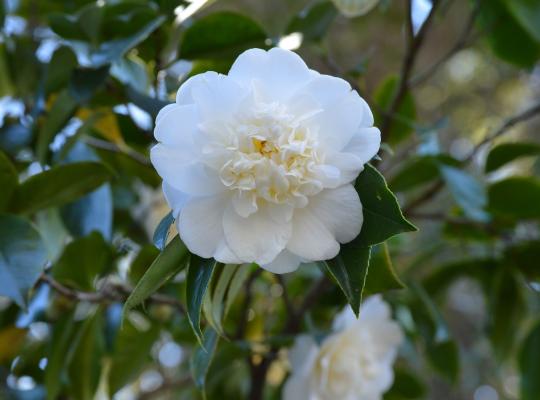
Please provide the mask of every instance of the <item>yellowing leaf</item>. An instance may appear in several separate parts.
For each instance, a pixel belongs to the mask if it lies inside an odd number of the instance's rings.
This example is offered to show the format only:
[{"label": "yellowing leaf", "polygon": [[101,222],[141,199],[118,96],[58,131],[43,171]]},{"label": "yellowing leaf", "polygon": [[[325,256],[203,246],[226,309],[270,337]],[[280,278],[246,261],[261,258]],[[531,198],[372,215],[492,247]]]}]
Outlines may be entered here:
[{"label": "yellowing leaf", "polygon": [[14,326],[10,326],[0,331],[0,363],[3,363],[12,359],[18,352],[20,348],[24,341],[26,334],[26,330],[24,329],[17,328]]},{"label": "yellowing leaf", "polygon": [[76,115],[79,118],[84,121],[94,114],[98,114],[98,115],[93,125],[94,129],[103,137],[119,146],[126,146],[115,115],[107,108],[105,107],[92,110],[85,108],[79,110]]}]

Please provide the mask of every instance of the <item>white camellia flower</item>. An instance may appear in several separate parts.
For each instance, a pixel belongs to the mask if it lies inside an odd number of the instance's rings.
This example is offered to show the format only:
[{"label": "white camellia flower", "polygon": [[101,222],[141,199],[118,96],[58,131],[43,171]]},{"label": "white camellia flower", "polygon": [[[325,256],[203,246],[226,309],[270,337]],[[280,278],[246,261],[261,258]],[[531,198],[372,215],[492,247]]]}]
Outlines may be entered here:
[{"label": "white camellia flower", "polygon": [[283,389],[283,400],[380,400],[393,383],[393,364],[397,355],[397,350],[403,339],[403,334],[399,325],[391,319],[391,309],[378,294],[365,300],[361,308],[358,320],[348,306],[335,318],[332,334],[326,338],[320,346],[308,335],[299,336],[289,354],[292,372]]},{"label": "white camellia flower", "polygon": [[365,165],[378,151],[380,144],[380,131],[373,126],[373,116],[366,102],[342,79],[320,74],[308,68],[299,56],[288,50],[274,48],[268,51],[253,48],[240,55],[227,75],[209,72],[192,77],[180,87],[175,103],[162,109],[156,119],[155,137],[160,142],[151,149],[151,160],[163,181],[164,194],[173,211],[181,238],[190,251],[204,258],[213,258],[222,263],[255,263],[272,272],[283,273],[295,270],[301,262],[331,259],[339,253],[340,243],[348,243],[359,234],[363,219],[361,202],[352,184]]}]

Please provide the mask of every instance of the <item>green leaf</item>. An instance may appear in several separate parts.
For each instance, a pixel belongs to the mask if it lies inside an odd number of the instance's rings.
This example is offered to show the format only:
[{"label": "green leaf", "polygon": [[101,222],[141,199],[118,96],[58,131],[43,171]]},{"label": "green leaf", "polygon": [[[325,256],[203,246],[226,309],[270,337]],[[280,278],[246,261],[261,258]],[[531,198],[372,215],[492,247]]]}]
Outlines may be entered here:
[{"label": "green leaf", "polygon": [[14,166],[6,155],[0,150],[0,186],[2,189],[2,196],[0,196],[0,212],[4,211],[7,207],[11,198],[17,187],[18,183],[18,177],[17,172]]},{"label": "green leaf", "polygon": [[492,184],[488,189],[489,209],[503,216],[515,219],[536,219],[540,218],[540,183],[537,179],[530,177],[512,177]]},{"label": "green leaf", "polygon": [[208,327],[205,330],[202,341],[202,345],[195,350],[191,360],[190,367],[195,384],[199,389],[203,391],[203,396],[205,397],[204,393],[206,381],[206,377],[216,349],[219,338],[217,332]]},{"label": "green leaf", "polygon": [[180,47],[180,57],[184,59],[211,58],[234,58],[245,50],[256,47],[265,48],[265,40],[267,36],[263,29],[258,24],[248,17],[235,13],[226,11],[224,12],[216,12],[206,16],[198,20],[185,31]]},{"label": "green leaf", "polygon": [[409,371],[403,368],[396,368],[394,372],[394,382],[390,390],[384,394],[384,400],[415,400],[423,398],[426,392],[426,386],[420,381],[418,377],[414,375]]},{"label": "green leaf", "polygon": [[203,337],[200,325],[200,317],[204,298],[209,285],[216,266],[219,263],[213,259],[204,259],[194,255],[193,254],[188,269],[186,283],[186,297],[188,318],[191,326],[201,345],[203,344]]},{"label": "green leaf", "polygon": [[80,197],[94,190],[107,181],[111,179],[111,173],[109,169],[102,164],[95,162],[79,162],[55,167],[38,174],[32,176],[22,183],[18,188],[11,203],[11,209],[20,213],[32,213],[45,208],[59,206],[75,200]]},{"label": "green leaf", "polygon": [[222,325],[222,320],[224,316],[224,300],[226,292],[236,271],[237,271],[238,265],[228,264],[223,266],[213,292],[208,291],[203,301],[203,309],[205,316],[216,332],[217,331],[220,336],[224,336]]},{"label": "green leaf", "polygon": [[364,294],[371,294],[380,293],[388,290],[397,289],[401,289],[405,287],[399,278],[392,264],[387,244],[383,242],[383,244],[372,247],[370,263],[369,264],[369,273],[367,277],[364,289]]},{"label": "green leaf", "polygon": [[177,235],[165,248],[154,261],[142,277],[126,301],[123,308],[123,319],[126,316],[128,311],[140,304],[157,290],[172,277],[186,267],[189,252]]},{"label": "green leaf", "polygon": [[93,232],[89,236],[77,239],[68,244],[65,248],[63,253],[52,269],[52,275],[58,281],[68,286],[83,290],[90,291],[94,289],[94,282],[110,265],[112,258],[112,250],[99,233]]},{"label": "green leaf", "polygon": [[255,264],[249,265],[240,265],[231,281],[227,295],[224,316],[227,315],[235,299],[239,293],[248,278],[252,268]]},{"label": "green leaf", "polygon": [[288,34],[296,32],[302,33],[304,40],[312,40],[317,41],[322,39],[327,32],[338,13],[334,5],[331,1],[320,1],[309,5],[291,20],[286,30]]},{"label": "green leaf", "polygon": [[503,360],[512,354],[516,338],[517,328],[520,324],[526,305],[519,283],[513,273],[502,267],[494,277],[490,295],[489,296],[489,336],[493,345],[495,355],[499,360]]},{"label": "green leaf", "polygon": [[73,51],[69,47],[62,46],[55,51],[47,67],[45,83],[45,93],[47,94],[59,90],[67,85],[71,77],[73,71],[77,65],[77,58]]},{"label": "green leaf", "polygon": [[540,391],[540,322],[537,322],[527,336],[519,352],[519,366],[521,374],[521,400],[536,400]]},{"label": "green leaf", "polygon": [[538,42],[540,42],[540,3],[536,0],[504,0],[505,5],[524,29]]},{"label": "green leaf", "polygon": [[55,136],[64,126],[74,114],[78,105],[76,99],[72,97],[68,91],[64,89],[55,100],[43,123],[39,132],[37,144],[37,153],[38,159],[41,163],[45,163],[47,156],[49,146]]},{"label": "green leaf", "polygon": [[371,165],[366,164],[364,171],[358,177],[356,181],[355,187],[360,197],[363,208],[364,219],[361,232],[359,236],[353,241],[358,245],[364,247],[380,243],[399,233],[418,230],[417,228],[404,218],[396,198],[387,186],[383,176]]},{"label": "green leaf", "polygon": [[72,344],[72,349],[73,355],[68,366],[69,386],[68,391],[73,398],[84,400],[92,400],[98,387],[101,373],[101,368],[102,358],[104,351],[104,334],[102,316],[98,313],[95,314],[83,322],[78,334],[77,345]]},{"label": "green leaf", "polygon": [[0,295],[9,297],[22,307],[26,306],[27,293],[32,288],[45,266],[46,260],[46,249],[40,235],[28,221],[20,217],[11,215],[0,214]]},{"label": "green leaf", "polygon": [[393,177],[389,183],[389,187],[393,190],[399,192],[407,191],[416,187],[434,180],[440,177],[440,165],[448,165],[457,167],[461,164],[456,159],[444,154],[435,155],[418,156],[408,161],[402,169]]},{"label": "green leaf", "polygon": [[166,244],[171,225],[174,223],[174,218],[171,210],[160,222],[157,227],[154,233],[153,238],[153,242],[156,247],[160,250],[164,249]]},{"label": "green leaf", "polygon": [[532,280],[540,280],[540,265],[538,265],[538,260],[540,260],[540,240],[535,240],[533,241],[523,242],[507,248],[505,251],[505,260],[508,265],[511,265],[524,274],[527,279]]},{"label": "green leaf", "polygon": [[354,313],[358,316],[362,299],[362,294],[368,272],[370,253],[370,247],[355,247],[354,242],[342,246],[339,254],[334,259],[325,261],[324,260],[323,264],[330,275],[340,288],[344,294]]},{"label": "green leaf", "polygon": [[540,145],[533,143],[506,143],[495,147],[489,153],[486,161],[485,172],[489,173],[518,158],[529,156],[540,155]]},{"label": "green leaf", "polygon": [[440,342],[436,342],[429,345],[426,350],[427,357],[431,365],[439,374],[447,379],[452,383],[456,383],[459,373],[459,350],[457,344],[452,340],[445,340]]},{"label": "green leaf", "polygon": [[120,330],[119,330],[115,340],[109,377],[109,392],[111,396],[127,384],[136,379],[151,361],[151,350],[155,342],[159,339],[160,327],[156,324],[146,320],[139,314],[133,313],[131,320],[128,317]]},{"label": "green leaf", "polygon": [[487,201],[484,187],[476,179],[466,172],[460,169],[448,166],[441,166],[440,171],[455,201],[463,210],[466,216],[476,221],[487,222],[490,218],[489,214],[485,211],[487,203]]},{"label": "green leaf", "polygon": [[95,92],[103,86],[109,74],[110,65],[106,65],[96,68],[80,68],[75,70],[68,89],[71,96],[79,102],[85,102],[89,100]]},{"label": "green leaf", "polygon": [[[500,58],[519,67],[532,68],[540,56],[540,44],[530,35],[529,31],[523,28],[509,11],[504,3],[513,2],[516,0],[491,0],[479,7],[479,21],[483,28],[488,32],[487,39],[494,53]],[[515,45],[519,42],[519,46]]]},{"label": "green leaf", "polygon": [[141,248],[137,255],[129,267],[128,276],[130,282],[135,285],[142,277],[149,267],[154,261],[160,253],[161,251],[157,249],[154,245],[148,244]]},{"label": "green leaf", "polygon": [[[397,144],[407,138],[413,131],[416,115],[416,108],[414,99],[411,93],[408,91],[403,100],[393,116],[391,116],[394,120],[387,136],[389,144],[393,145]],[[374,98],[375,102],[380,110],[388,110],[395,96],[399,81],[396,76],[391,76],[386,79],[376,91]],[[374,113],[378,125],[383,118],[381,113]]]}]

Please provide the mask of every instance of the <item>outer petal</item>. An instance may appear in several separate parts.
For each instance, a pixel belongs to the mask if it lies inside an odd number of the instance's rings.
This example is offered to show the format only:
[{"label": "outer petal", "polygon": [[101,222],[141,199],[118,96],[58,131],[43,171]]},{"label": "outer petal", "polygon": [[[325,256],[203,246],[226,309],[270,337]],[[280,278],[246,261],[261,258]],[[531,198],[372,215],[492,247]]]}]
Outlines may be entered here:
[{"label": "outer petal", "polygon": [[343,79],[327,75],[315,73],[312,77],[306,84],[299,88],[295,95],[290,100],[291,103],[296,103],[299,98],[307,96],[315,100],[322,109],[329,107],[345,98],[352,90],[352,89],[349,83]]},{"label": "outer petal", "polygon": [[179,217],[177,221],[177,227],[182,240],[186,245],[190,251],[204,258],[212,258],[224,239],[222,224],[224,212],[229,202],[228,196],[223,195],[221,196],[213,196],[201,198],[193,198],[188,201],[182,209]]},{"label": "outer petal", "polygon": [[184,205],[189,201],[191,197],[187,194],[176,189],[171,186],[164,181],[162,185],[164,196],[169,206],[173,211],[173,215],[176,220],[180,212]]},{"label": "outer petal", "polygon": [[309,377],[296,374],[292,374],[288,379],[285,384],[283,388],[282,396],[282,400],[313,400],[309,389],[310,385]]},{"label": "outer petal", "polygon": [[302,59],[298,55],[293,52],[279,48],[273,48],[268,51],[257,49],[251,49],[246,51],[239,56],[234,63],[229,73],[230,77],[239,83],[248,87],[254,86],[266,100],[282,100],[287,98],[299,87],[306,83],[313,75]]},{"label": "outer petal", "polygon": [[273,261],[276,257],[285,247],[291,235],[291,224],[277,222],[269,216],[267,212],[262,209],[246,218],[239,216],[231,205],[225,212],[223,222],[223,226],[227,243],[235,255],[244,262],[255,262],[261,265],[267,264]]},{"label": "outer petal", "polygon": [[198,114],[197,108],[193,105],[181,105],[173,104],[165,107],[161,110],[156,119],[156,126],[154,131],[155,139],[169,146],[174,146],[191,147],[193,143],[193,137],[197,134]]},{"label": "outer petal", "polygon": [[327,189],[310,198],[309,209],[324,225],[340,243],[347,243],[354,239],[360,232],[362,226],[363,220],[362,206],[358,195],[351,183],[334,189]]},{"label": "outer petal", "polygon": [[287,249],[293,253],[307,260],[313,261],[330,259],[336,256],[340,247],[333,234],[317,216],[312,212],[309,206],[305,208],[295,210],[292,222],[293,227],[291,238],[287,245]]},{"label": "outer petal", "polygon": [[186,149],[180,148],[170,148],[158,143],[151,149],[150,156],[152,163],[160,176],[171,186],[180,191],[193,195],[201,196],[219,193],[226,189],[219,178],[218,173],[200,162],[195,158],[193,153]]},{"label": "outer petal", "polygon": [[296,270],[299,266],[303,259],[292,253],[287,250],[283,250],[273,261],[267,264],[261,265],[261,267],[273,273],[282,274],[292,272]]},{"label": "outer petal", "polygon": [[344,97],[340,100],[326,107],[320,112],[316,114],[311,118],[307,119],[306,122],[313,130],[318,131],[319,139],[326,148],[339,151],[343,149],[351,140],[363,121],[366,104],[355,91],[351,91]]},{"label": "outer petal", "polygon": [[186,80],[180,87],[177,93],[176,99],[176,103],[182,105],[189,104],[193,104],[194,100],[192,96],[192,89],[197,86],[203,85],[213,81],[218,78],[219,74],[213,71],[209,71],[204,73],[193,76]]}]

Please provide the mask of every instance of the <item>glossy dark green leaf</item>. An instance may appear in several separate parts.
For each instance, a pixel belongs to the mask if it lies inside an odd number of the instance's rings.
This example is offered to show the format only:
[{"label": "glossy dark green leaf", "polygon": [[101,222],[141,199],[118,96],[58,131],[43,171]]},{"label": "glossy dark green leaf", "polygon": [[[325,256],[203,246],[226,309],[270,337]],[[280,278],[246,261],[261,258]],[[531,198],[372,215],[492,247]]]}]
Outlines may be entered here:
[{"label": "glossy dark green leaf", "polygon": [[[488,32],[487,39],[494,53],[500,58],[519,67],[532,68],[540,56],[540,45],[522,25],[515,19],[513,14],[508,9],[505,3],[516,0],[491,0],[479,8],[479,21],[483,28]],[[515,46],[517,42],[520,46]]]},{"label": "glossy dark green leaf", "polygon": [[28,221],[20,217],[6,214],[0,214],[0,295],[9,297],[22,307],[26,306],[26,301],[28,292],[35,283],[45,266],[46,260],[46,250],[40,234],[36,230]]},{"label": "glossy dark green leaf", "polygon": [[524,314],[525,304],[522,291],[520,289],[520,284],[513,273],[507,269],[501,268],[494,277],[491,290],[489,297],[489,334],[493,347],[494,352],[499,360],[503,360],[512,354],[517,336],[517,329]]},{"label": "glossy dark green leaf", "polygon": [[485,172],[488,173],[493,171],[516,159],[522,157],[540,155],[540,145],[533,143],[506,143],[494,147],[489,153],[486,161]]},{"label": "glossy dark green leaf", "polygon": [[524,341],[519,353],[519,365],[521,376],[521,381],[520,400],[536,400],[540,391],[540,324],[538,321],[529,333]]},{"label": "glossy dark green leaf", "polygon": [[198,20],[186,30],[182,39],[180,47],[180,57],[186,59],[209,58],[233,58],[245,50],[256,47],[265,47],[265,40],[267,36],[263,29],[254,21],[248,17],[243,15],[226,11],[213,13]]},{"label": "glossy dark green leaf", "polygon": [[75,68],[77,65],[77,58],[73,51],[69,47],[62,46],[55,51],[47,67],[45,83],[45,93],[49,94],[50,93],[59,90],[67,85]]},{"label": "glossy dark green leaf", "polygon": [[153,237],[153,243],[158,249],[163,250],[165,247],[171,226],[174,222],[174,218],[171,211],[162,219],[156,228]]},{"label": "glossy dark green leaf", "polygon": [[77,344],[72,346],[70,350],[73,354],[68,367],[69,384],[68,391],[73,398],[84,400],[93,400],[100,381],[102,362],[102,358],[104,355],[104,336],[102,316],[97,313],[84,321],[78,332]]},{"label": "glossy dark green leaf", "polygon": [[296,16],[292,20],[289,24],[286,30],[287,33],[291,33],[298,32],[302,33],[304,40],[321,40],[327,32],[338,13],[334,5],[331,1],[324,0],[310,4]]},{"label": "glossy dark green leaf", "polygon": [[165,248],[154,261],[139,281],[125,303],[123,310],[124,318],[128,311],[140,304],[162,286],[166,282],[180,271],[186,267],[189,252],[177,235]]},{"label": "glossy dark green leaf", "polygon": [[427,358],[434,369],[442,376],[454,383],[456,382],[459,374],[459,349],[455,341],[451,340],[446,340],[428,345],[426,350]]},{"label": "glossy dark green leaf", "polygon": [[354,241],[357,245],[364,247],[380,243],[399,233],[405,232],[416,231],[416,227],[406,220],[402,213],[396,198],[387,186],[383,176],[373,167],[367,163],[364,170],[358,177],[356,181],[355,187],[360,197],[363,208],[363,214],[364,218],[361,233]]},{"label": "glossy dark green leaf", "polygon": [[205,388],[207,374],[215,352],[219,339],[217,332],[210,328],[205,328],[204,335],[202,341],[202,345],[195,350],[190,363],[191,371],[196,386],[204,392]]},{"label": "glossy dark green leaf", "polygon": [[94,190],[112,178],[111,171],[101,163],[93,162],[80,162],[55,167],[38,174],[32,176],[22,183],[18,188],[11,203],[11,209],[20,213],[32,213],[42,209],[58,206],[71,202]]},{"label": "glossy dark green leaf", "polygon": [[451,193],[457,204],[462,208],[465,215],[471,219],[482,222],[488,221],[490,217],[486,211],[487,201],[485,189],[481,183],[470,174],[460,169],[449,166],[440,166],[441,174]]},{"label": "glossy dark green leaf", "polygon": [[393,191],[401,192],[415,188],[420,185],[433,181],[441,176],[440,171],[440,165],[448,165],[458,167],[460,162],[447,155],[441,154],[439,155],[434,155],[420,156],[413,158],[405,164],[403,168],[389,181],[389,186]]},{"label": "glossy dark green leaf", "polygon": [[84,102],[89,100],[95,92],[103,86],[109,74],[109,65],[96,68],[81,68],[74,71],[69,87],[69,94],[79,102]]},{"label": "glossy dark green leaf", "polygon": [[127,98],[136,105],[148,113],[154,118],[155,118],[161,109],[167,105],[171,103],[149,96],[140,92],[135,89],[130,85],[127,85],[125,89]]},{"label": "glossy dark green leaf", "polygon": [[394,289],[401,289],[405,287],[403,283],[399,278],[393,266],[387,244],[385,243],[372,247],[369,265],[369,270],[364,289],[364,294],[370,294],[379,293]]},{"label": "glossy dark green leaf", "polygon": [[353,242],[342,246],[339,254],[334,259],[323,262],[323,264],[330,275],[340,288],[344,294],[354,313],[358,316],[362,299],[362,294],[365,284],[368,271],[370,256],[370,247],[357,247]]},{"label": "glossy dark green leaf", "polygon": [[18,177],[17,172],[14,166],[6,155],[0,150],[0,186],[2,189],[2,196],[0,196],[0,212],[4,211],[7,207],[10,201],[12,196],[16,189],[18,184]]},{"label": "glossy dark green leaf", "polygon": [[507,248],[505,251],[505,259],[508,264],[515,266],[518,270],[524,274],[527,279],[534,280],[540,280],[540,265],[537,260],[540,260],[540,240],[533,240],[531,241],[523,242]]},{"label": "glossy dark green leaf", "polygon": [[38,134],[37,154],[40,161],[45,162],[50,144],[55,136],[65,125],[74,114],[78,105],[76,99],[69,94],[67,90],[63,90],[56,98],[45,118]]},{"label": "glossy dark green leaf", "polygon": [[186,297],[188,317],[191,326],[200,343],[203,344],[203,337],[200,325],[200,319],[203,301],[215,269],[218,263],[215,259],[205,259],[192,255],[187,274],[186,283]]},{"label": "glossy dark green leaf", "polygon": [[424,398],[426,391],[425,385],[409,370],[402,368],[396,368],[394,372],[394,382],[389,391],[385,393],[383,399],[386,400],[416,400]]},{"label": "glossy dark green leaf", "polygon": [[52,269],[52,275],[58,281],[68,286],[83,290],[90,291],[94,289],[94,282],[110,265],[112,258],[112,250],[99,233],[93,232],[88,236],[77,239],[69,243],[65,248],[60,258],[54,265]]},{"label": "glossy dark green leaf", "polygon": [[234,275],[239,267],[238,265],[228,264],[222,267],[213,291],[208,291],[203,301],[203,311],[206,319],[221,337],[225,335],[222,326],[222,320],[224,317],[225,307],[224,300]]},{"label": "glossy dark green leaf", "polygon": [[151,360],[151,350],[154,344],[159,339],[160,329],[159,325],[150,323],[150,321],[138,321],[140,317],[136,320],[140,323],[131,322],[128,317],[117,334],[112,355],[109,377],[109,392],[111,396],[133,380],[137,378]]},{"label": "glossy dark green leaf", "polygon": [[[75,201],[62,206],[60,211],[63,222],[70,234],[76,237],[81,237],[86,236],[94,231],[100,232],[104,239],[111,240],[112,236],[113,212],[113,201],[111,188],[111,184],[104,184],[97,189]],[[64,162],[97,161],[100,160],[95,153],[86,145],[76,138],[72,147],[62,159]],[[74,136],[80,135],[88,129],[87,120]],[[62,149],[68,145],[66,144]]]},{"label": "glossy dark green leaf", "polygon": [[537,179],[530,177],[512,177],[492,184],[488,189],[489,209],[493,212],[509,218],[520,219],[536,219],[540,218],[540,183]]},{"label": "glossy dark green leaf", "polygon": [[540,42],[540,3],[536,0],[503,0],[507,8],[514,16],[521,26],[538,42]]},{"label": "glossy dark green leaf", "polygon": [[157,249],[154,245],[148,244],[141,248],[137,255],[131,264],[128,273],[128,277],[131,284],[136,285],[160,253],[161,251]]},{"label": "glossy dark green leaf", "polygon": [[[387,140],[389,144],[394,145],[404,140],[413,132],[416,116],[416,108],[414,99],[411,93],[409,91],[392,117],[394,119],[390,130],[387,134]],[[388,110],[393,101],[399,82],[397,77],[391,76],[385,80],[377,90],[374,98],[379,110]],[[375,113],[375,117],[378,125],[383,118],[381,113]]]}]

